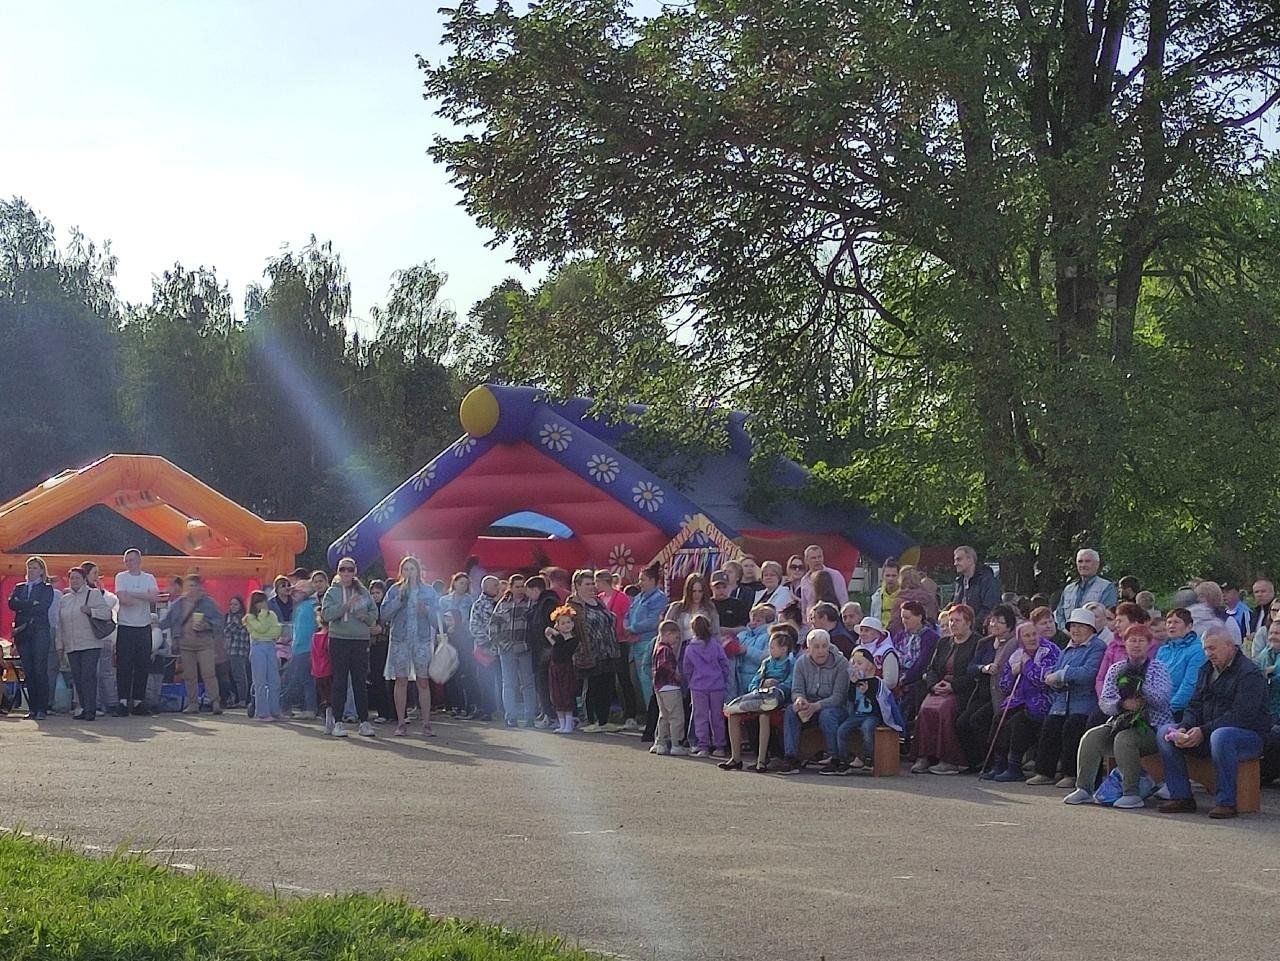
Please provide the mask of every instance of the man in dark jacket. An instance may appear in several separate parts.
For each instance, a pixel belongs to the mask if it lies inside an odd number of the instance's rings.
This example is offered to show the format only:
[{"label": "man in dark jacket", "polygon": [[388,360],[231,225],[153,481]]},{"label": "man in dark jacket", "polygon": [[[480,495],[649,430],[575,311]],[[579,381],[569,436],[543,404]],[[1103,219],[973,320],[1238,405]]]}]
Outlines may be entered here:
[{"label": "man in dark jacket", "polygon": [[1216,805],[1210,812],[1210,818],[1235,818],[1238,763],[1258,757],[1263,749],[1263,740],[1272,725],[1266,708],[1267,682],[1259,667],[1236,646],[1226,628],[1215,625],[1207,630],[1203,642],[1207,660],[1200,668],[1195,691],[1183,714],[1181,725],[1163,725],[1159,730],[1157,740],[1170,799],[1159,806],[1162,813],[1194,813],[1197,804],[1191,795],[1186,759],[1188,753],[1213,759],[1216,785]]},{"label": "man in dark jacket", "polygon": [[954,563],[957,574],[953,604],[967,604],[975,613],[974,630],[980,636],[985,635],[987,619],[991,612],[1001,601],[1003,590],[1001,583],[994,573],[985,565],[979,565],[977,551],[972,546],[959,546],[954,551]]}]

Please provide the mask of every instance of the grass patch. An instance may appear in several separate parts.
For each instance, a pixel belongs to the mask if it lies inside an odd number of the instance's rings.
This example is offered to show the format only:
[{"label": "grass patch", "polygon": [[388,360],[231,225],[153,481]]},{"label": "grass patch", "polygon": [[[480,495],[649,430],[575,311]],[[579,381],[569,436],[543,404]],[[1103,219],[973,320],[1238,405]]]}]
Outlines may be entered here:
[{"label": "grass patch", "polygon": [[69,848],[0,833],[0,961],[416,961],[599,961],[597,956],[562,946],[558,940],[521,934],[488,925],[454,919],[439,920],[402,901],[368,895],[299,898],[275,896],[208,873],[180,874],[132,855],[92,859]]}]

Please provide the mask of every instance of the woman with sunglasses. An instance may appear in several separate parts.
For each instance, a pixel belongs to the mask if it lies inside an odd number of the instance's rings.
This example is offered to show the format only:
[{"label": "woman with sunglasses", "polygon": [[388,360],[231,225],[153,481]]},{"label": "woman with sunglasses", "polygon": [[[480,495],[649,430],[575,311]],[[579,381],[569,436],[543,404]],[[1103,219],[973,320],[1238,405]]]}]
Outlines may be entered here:
[{"label": "woman with sunglasses", "polygon": [[806,568],[802,557],[798,555],[792,555],[787,562],[785,583],[797,599],[802,598],[802,588],[805,581]]},{"label": "woman with sunglasses", "polygon": [[[377,607],[370,592],[358,578],[355,560],[348,557],[339,561],[336,580],[325,593],[321,605],[322,615],[328,629],[333,690],[339,699],[352,683],[360,736],[373,737],[375,733],[368,719],[367,679],[369,659],[370,628],[377,618]],[[348,733],[343,723],[338,720],[331,733],[336,737],[347,737]]]}]

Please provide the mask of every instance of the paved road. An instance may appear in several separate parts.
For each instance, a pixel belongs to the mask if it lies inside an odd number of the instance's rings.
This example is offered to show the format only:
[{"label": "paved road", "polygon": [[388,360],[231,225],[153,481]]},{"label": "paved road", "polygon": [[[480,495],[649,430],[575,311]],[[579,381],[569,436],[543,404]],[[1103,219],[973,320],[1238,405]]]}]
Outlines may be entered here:
[{"label": "paved road", "polygon": [[[314,723],[267,725],[228,715],[97,721],[89,732],[63,719],[41,724],[0,718],[0,751],[6,774],[0,822],[106,849],[124,845],[288,891],[383,890],[399,893],[437,913],[481,917],[525,928],[542,928],[631,959],[847,959],[883,952],[902,959],[1262,958],[1274,953],[1273,907],[1280,893],[1280,792],[1264,791],[1264,813],[1227,822],[1065,807],[1057,790],[980,785],[968,778],[833,779],[725,774],[706,762],[649,756],[634,737],[555,735],[440,722],[438,739],[328,740]],[[1211,892],[1231,915],[1206,916]]]}]

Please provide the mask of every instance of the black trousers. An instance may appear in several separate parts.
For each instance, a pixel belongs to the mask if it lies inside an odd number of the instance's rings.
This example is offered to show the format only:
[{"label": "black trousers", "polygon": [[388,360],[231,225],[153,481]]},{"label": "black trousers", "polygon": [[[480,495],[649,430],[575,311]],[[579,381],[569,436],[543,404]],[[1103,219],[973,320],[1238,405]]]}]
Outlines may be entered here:
[{"label": "black trousers", "polygon": [[989,742],[988,738],[991,728],[993,709],[989,698],[976,698],[957,716],[956,725],[957,736],[965,753],[969,768],[977,768],[982,764]]},{"label": "black trousers", "polygon": [[992,728],[995,741],[994,760],[1005,754],[1018,765],[1022,765],[1022,758],[1030,748],[1037,745],[1043,725],[1043,719],[1032,717],[1023,705],[1009,712],[999,731],[995,733],[995,725],[999,720],[998,714]]},{"label": "black trousers", "polygon": [[335,715],[341,716],[349,681],[353,688],[357,717],[360,722],[368,721],[368,694],[367,683],[369,664],[369,643],[365,640],[337,638],[330,636],[330,657],[332,672],[334,711]]},{"label": "black trousers", "polygon": [[393,718],[395,714],[391,692],[391,684],[384,677],[389,647],[389,641],[384,637],[369,643],[369,665],[367,682],[369,706],[384,719]]},{"label": "black trousers", "polygon": [[623,647],[624,653],[617,672],[617,683],[621,694],[624,718],[635,718],[638,713],[638,707],[639,697],[632,679],[632,667],[629,648]]},{"label": "black trousers", "polygon": [[68,652],[68,658],[71,668],[73,686],[80,706],[87,718],[97,714],[98,666],[102,649],[93,649]]},{"label": "black trousers", "polygon": [[1040,736],[1037,752],[1036,773],[1049,778],[1055,777],[1059,767],[1064,777],[1075,777],[1077,773],[1078,749],[1080,740],[1088,727],[1088,716],[1080,714],[1052,715],[1046,718]]},{"label": "black trousers", "polygon": [[134,626],[118,625],[116,639],[116,652],[117,692],[119,701],[143,703],[145,699],[148,673],[152,658],[152,630],[150,626]]},{"label": "black trousers", "polygon": [[586,683],[585,702],[587,724],[596,723],[603,725],[608,723],[613,699],[616,676],[615,671],[606,671],[588,676]]}]

